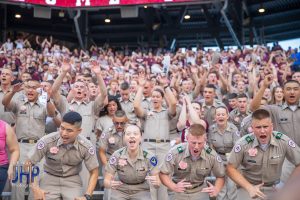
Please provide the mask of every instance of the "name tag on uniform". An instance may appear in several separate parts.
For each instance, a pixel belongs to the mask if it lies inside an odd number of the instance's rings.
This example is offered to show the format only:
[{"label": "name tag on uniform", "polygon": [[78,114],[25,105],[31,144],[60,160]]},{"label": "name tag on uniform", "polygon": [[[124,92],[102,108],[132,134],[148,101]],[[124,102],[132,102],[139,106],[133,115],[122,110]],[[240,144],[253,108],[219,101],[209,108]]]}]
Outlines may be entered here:
[{"label": "name tag on uniform", "polygon": [[256,162],[255,160],[247,160],[247,162],[253,163],[257,163]]},{"label": "name tag on uniform", "polygon": [[280,118],[280,122],[287,122],[288,120],[288,118]]},{"label": "name tag on uniform", "polygon": [[278,155],[274,155],[276,156],[272,156],[271,159],[277,159],[281,157]]},{"label": "name tag on uniform", "polygon": [[53,158],[48,156],[47,158],[51,160],[52,160],[56,161],[57,160]]},{"label": "name tag on uniform", "polygon": [[141,168],[136,171],[145,171],[145,168]]}]

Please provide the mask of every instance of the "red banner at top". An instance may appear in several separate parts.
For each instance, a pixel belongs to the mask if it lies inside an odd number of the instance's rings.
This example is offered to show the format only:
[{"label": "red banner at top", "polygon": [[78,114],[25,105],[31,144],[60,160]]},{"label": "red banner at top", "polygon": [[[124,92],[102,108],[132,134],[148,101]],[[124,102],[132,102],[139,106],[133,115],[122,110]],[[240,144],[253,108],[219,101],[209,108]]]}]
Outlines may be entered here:
[{"label": "red banner at top", "polygon": [[149,4],[153,4],[170,3],[191,2],[198,1],[196,0],[11,0],[11,1],[23,3],[34,4],[50,6],[65,7],[87,7],[108,6],[118,6],[128,5]]}]

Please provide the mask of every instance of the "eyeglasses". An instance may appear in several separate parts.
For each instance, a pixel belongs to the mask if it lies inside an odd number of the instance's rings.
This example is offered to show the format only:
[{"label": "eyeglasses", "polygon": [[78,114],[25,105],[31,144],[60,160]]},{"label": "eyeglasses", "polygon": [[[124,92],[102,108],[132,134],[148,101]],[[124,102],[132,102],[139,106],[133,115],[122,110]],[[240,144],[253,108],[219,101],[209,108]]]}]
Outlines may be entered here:
[{"label": "eyeglasses", "polygon": [[127,123],[123,122],[114,122],[114,125],[117,126],[123,126]]}]

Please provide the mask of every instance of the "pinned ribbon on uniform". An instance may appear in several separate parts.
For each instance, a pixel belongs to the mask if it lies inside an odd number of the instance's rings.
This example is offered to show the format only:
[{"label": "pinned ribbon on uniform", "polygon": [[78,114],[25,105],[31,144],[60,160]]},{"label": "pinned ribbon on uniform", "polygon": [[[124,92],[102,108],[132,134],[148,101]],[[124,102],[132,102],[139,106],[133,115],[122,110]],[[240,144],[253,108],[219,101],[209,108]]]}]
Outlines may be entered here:
[{"label": "pinned ribbon on uniform", "polygon": [[180,161],[179,164],[180,169],[185,170],[188,166],[188,164],[186,162],[182,161]]},{"label": "pinned ribbon on uniform", "polygon": [[57,154],[59,152],[59,148],[56,146],[50,148],[50,153],[55,154]]},{"label": "pinned ribbon on uniform", "polygon": [[248,150],[249,156],[254,157],[256,156],[258,151],[257,152],[257,148],[251,148]]},{"label": "pinned ribbon on uniform", "polygon": [[127,166],[127,160],[123,159],[119,159],[118,164],[119,166],[124,167],[126,164]]}]

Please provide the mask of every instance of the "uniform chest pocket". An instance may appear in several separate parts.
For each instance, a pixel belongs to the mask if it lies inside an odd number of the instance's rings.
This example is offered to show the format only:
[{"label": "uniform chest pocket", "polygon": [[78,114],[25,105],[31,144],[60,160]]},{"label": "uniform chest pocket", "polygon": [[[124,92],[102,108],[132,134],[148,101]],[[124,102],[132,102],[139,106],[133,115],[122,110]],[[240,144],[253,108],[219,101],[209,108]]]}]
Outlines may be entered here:
[{"label": "uniform chest pocket", "polygon": [[278,165],[282,163],[283,161],[282,156],[278,155],[279,156],[276,155],[274,156],[273,156],[269,159],[269,163],[272,165]]},{"label": "uniform chest pocket", "polygon": [[41,120],[45,119],[45,114],[41,111],[34,111],[33,114],[33,118]]},{"label": "uniform chest pocket", "polygon": [[196,170],[196,174],[202,176],[206,177],[207,176],[211,173],[210,172],[209,168],[201,168]]}]

